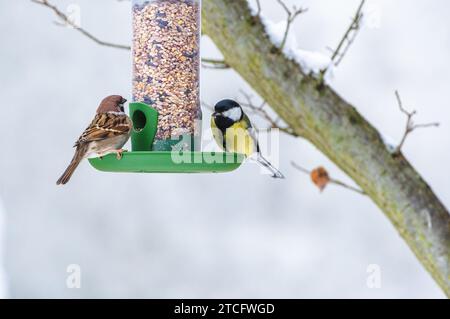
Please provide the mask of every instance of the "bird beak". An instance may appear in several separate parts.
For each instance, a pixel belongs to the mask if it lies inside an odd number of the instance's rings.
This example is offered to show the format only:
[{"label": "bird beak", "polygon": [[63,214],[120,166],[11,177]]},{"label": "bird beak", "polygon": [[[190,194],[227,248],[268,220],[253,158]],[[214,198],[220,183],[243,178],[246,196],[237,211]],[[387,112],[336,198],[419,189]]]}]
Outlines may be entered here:
[{"label": "bird beak", "polygon": [[219,114],[220,113],[214,112],[212,115],[212,117],[216,118]]},{"label": "bird beak", "polygon": [[121,103],[122,105],[126,103],[128,101],[126,99],[122,98]]}]

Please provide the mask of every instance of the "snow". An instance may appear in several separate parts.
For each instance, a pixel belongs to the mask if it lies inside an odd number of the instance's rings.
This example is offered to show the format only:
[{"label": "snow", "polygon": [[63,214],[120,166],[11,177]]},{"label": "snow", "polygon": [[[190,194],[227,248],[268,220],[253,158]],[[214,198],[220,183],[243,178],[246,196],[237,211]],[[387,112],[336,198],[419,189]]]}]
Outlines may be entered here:
[{"label": "snow", "polygon": [[428,209],[424,209],[422,210],[421,211],[421,215],[422,213],[425,217],[427,221],[427,225],[430,230],[432,230],[433,227],[431,215],[429,210]]},{"label": "snow", "polygon": [[395,152],[397,148],[397,144],[393,138],[387,135],[384,135],[380,133],[381,135],[381,137],[387,149],[390,153],[394,153]]},{"label": "snow", "polygon": [[256,16],[258,11],[258,9],[257,4],[255,0],[249,0],[247,1],[250,9],[253,16]]},{"label": "snow", "polygon": [[305,71],[305,72],[310,73],[319,74],[323,70],[328,69],[326,74],[325,79],[329,81],[332,77],[333,66],[331,58],[319,52],[309,51],[304,50],[300,49],[296,49],[292,54],[292,58],[300,64]]},{"label": "snow", "polygon": [[5,245],[4,246],[5,230],[5,221],[6,215],[4,211],[4,207],[0,197],[0,299],[2,299],[7,298],[8,294],[7,293],[7,279],[6,274],[3,268],[4,263],[3,262],[4,251],[3,249]]},{"label": "snow", "polygon": [[[330,57],[320,52],[304,50],[299,48],[297,41],[293,32],[289,32],[283,51],[283,52],[287,57],[297,62],[302,68],[304,72],[308,74],[319,75],[321,71],[327,69],[324,80],[328,83],[331,79],[333,74],[333,68],[334,66]],[[260,18],[266,29],[266,31],[274,45],[280,47],[282,43],[287,25],[287,21],[285,20],[276,23],[268,19],[261,14],[260,13]],[[248,3],[253,15],[257,15],[256,1],[249,1]]]}]

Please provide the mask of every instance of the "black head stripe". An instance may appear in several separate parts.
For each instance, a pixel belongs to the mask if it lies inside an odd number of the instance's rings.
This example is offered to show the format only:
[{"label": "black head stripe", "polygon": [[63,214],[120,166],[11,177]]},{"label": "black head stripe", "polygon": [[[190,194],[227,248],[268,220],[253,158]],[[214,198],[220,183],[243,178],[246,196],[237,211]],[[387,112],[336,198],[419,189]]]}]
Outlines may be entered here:
[{"label": "black head stripe", "polygon": [[220,113],[226,112],[227,111],[233,108],[237,108],[236,107],[240,108],[240,105],[236,102],[232,100],[227,99],[219,102],[215,105],[215,112]]}]

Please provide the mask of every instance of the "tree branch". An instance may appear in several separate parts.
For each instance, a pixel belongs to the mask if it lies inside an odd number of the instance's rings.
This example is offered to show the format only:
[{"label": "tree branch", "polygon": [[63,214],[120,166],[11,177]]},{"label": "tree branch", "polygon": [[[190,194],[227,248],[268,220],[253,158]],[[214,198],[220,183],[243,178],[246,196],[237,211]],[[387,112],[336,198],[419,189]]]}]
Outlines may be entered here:
[{"label": "tree branch", "polygon": [[409,135],[410,134],[417,129],[423,128],[438,127],[440,126],[440,123],[434,122],[435,123],[418,124],[414,124],[413,119],[413,117],[418,113],[415,110],[411,112],[407,111],[403,106],[403,104],[400,95],[398,91],[395,92],[395,93],[398,105],[399,108],[401,112],[405,114],[407,118],[407,121],[405,131],[399,144],[396,148],[394,152],[395,155],[399,155]]},{"label": "tree branch", "polygon": [[354,16],[350,25],[346,31],[340,42],[337,47],[334,51],[331,58],[333,62],[336,67],[340,64],[351,46],[356,38],[358,34],[361,27],[361,21],[363,17],[363,9],[365,4],[365,0],[362,0]]},{"label": "tree branch", "polygon": [[215,69],[228,69],[231,67],[223,60],[214,59],[208,58],[202,58],[202,65],[204,68]]},{"label": "tree branch", "polygon": [[209,36],[220,50],[228,64],[244,78],[296,134],[307,139],[328,157],[358,184],[361,188],[380,208],[390,220],[420,261],[446,293],[450,297],[449,255],[450,245],[450,216],[447,210],[420,175],[403,156],[393,156],[384,143],[379,132],[351,105],[324,83],[320,85],[320,80],[305,73],[299,64],[283,54],[273,53],[273,46],[260,19],[253,18],[246,0],[203,0],[203,31]]},{"label": "tree branch", "polygon": [[[291,27],[296,18],[301,14],[306,12],[307,10],[308,9],[292,7],[292,10],[285,4],[283,0],[277,0],[277,1],[282,7],[286,13],[287,15],[286,23],[287,23],[282,42],[279,48],[281,52],[284,48],[285,47],[290,30]],[[258,15],[259,17],[261,11],[261,7],[258,0]]]},{"label": "tree branch", "polygon": [[257,8],[257,16],[259,17],[261,13],[262,9],[260,2],[260,0],[256,0]]},{"label": "tree branch", "polygon": [[[47,0],[29,0],[32,2],[43,6],[53,11],[56,16],[61,20],[61,24],[57,25],[68,25],[72,27],[92,41],[99,45],[112,48],[126,50],[131,50],[131,46],[127,45],[117,44],[109,42],[104,41],[93,35],[88,31],[75,24],[68,16],[54,5]],[[228,65],[225,61],[216,59],[202,58],[202,66],[206,68],[219,69],[229,69]],[[117,0],[120,1],[125,1],[123,0]]]},{"label": "tree branch", "polygon": [[239,104],[243,107],[247,109],[252,113],[267,121],[270,125],[270,129],[277,129],[286,134],[294,137],[298,137],[294,130],[288,126],[286,127],[282,127],[278,124],[281,118],[273,119],[264,107],[268,104],[264,101],[258,106],[254,105],[252,98],[249,94],[241,90],[241,94],[246,98],[246,102],[239,101]]},{"label": "tree branch", "polygon": [[72,27],[85,36],[93,41],[99,45],[118,49],[129,50],[131,49],[130,46],[112,43],[101,40],[93,35],[89,32],[77,25],[64,13],[60,10],[54,5],[48,2],[48,0],[30,0],[35,3],[39,4],[52,10],[64,24],[68,25]]}]

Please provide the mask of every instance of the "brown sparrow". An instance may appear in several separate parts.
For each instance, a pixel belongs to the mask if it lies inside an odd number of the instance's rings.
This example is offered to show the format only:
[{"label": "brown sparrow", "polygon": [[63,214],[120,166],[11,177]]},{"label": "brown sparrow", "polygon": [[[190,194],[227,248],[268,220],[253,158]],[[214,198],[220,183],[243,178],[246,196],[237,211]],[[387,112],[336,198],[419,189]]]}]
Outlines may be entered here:
[{"label": "brown sparrow", "polygon": [[113,95],[105,98],[100,104],[97,110],[95,118],[89,126],[83,133],[74,145],[76,148],[75,154],[70,164],[61,177],[57,180],[57,185],[66,184],[69,180],[81,161],[85,158],[94,156],[101,157],[110,153],[117,153],[117,159],[121,159],[123,151],[122,147],[128,140],[130,136],[132,127],[132,123],[129,117],[124,113],[124,104],[127,100],[118,95]]}]

